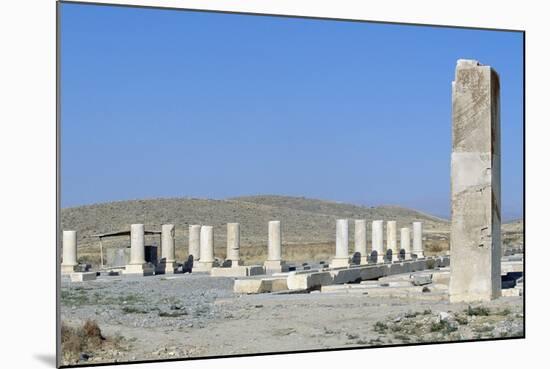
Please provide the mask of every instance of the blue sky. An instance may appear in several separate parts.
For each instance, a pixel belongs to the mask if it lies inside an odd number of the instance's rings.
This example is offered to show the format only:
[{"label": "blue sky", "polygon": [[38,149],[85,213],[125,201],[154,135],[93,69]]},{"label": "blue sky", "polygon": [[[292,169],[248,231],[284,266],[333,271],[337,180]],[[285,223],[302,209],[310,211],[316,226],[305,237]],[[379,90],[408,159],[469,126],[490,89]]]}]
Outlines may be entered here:
[{"label": "blue sky", "polygon": [[496,68],[501,78],[502,209],[505,220],[521,216],[523,203],[523,38],[521,33],[212,13],[71,4],[61,4],[61,190],[62,207],[120,200],[165,197],[225,198],[239,195],[266,194],[295,195],[374,206],[384,204],[400,205],[447,217],[450,213],[451,90],[457,58],[472,58]]}]

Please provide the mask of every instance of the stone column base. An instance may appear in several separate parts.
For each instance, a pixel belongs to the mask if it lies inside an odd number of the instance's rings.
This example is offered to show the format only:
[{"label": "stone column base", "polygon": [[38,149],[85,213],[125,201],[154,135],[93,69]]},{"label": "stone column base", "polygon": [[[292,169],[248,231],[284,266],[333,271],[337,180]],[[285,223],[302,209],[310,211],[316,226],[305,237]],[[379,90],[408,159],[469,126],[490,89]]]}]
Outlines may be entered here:
[{"label": "stone column base", "polygon": [[70,274],[75,272],[78,265],[65,265],[61,264],[61,274]]},{"label": "stone column base", "polygon": [[177,263],[173,262],[162,262],[157,265],[155,272],[155,274],[174,274],[176,269],[177,269]]},{"label": "stone column base", "polygon": [[416,255],[418,259],[425,258],[425,256],[423,252],[424,251],[414,251],[412,252]]},{"label": "stone column base", "polygon": [[126,265],[125,269],[122,274],[149,276],[154,274],[154,269],[153,267],[146,263],[144,264],[130,264]]},{"label": "stone column base", "polygon": [[195,272],[210,272],[211,270],[214,266],[215,262],[213,261],[206,261],[204,262],[199,260],[195,265],[195,262],[192,271]]},{"label": "stone column base", "polygon": [[[329,266],[332,268],[344,267],[348,267],[350,266],[348,258],[333,258]],[[361,257],[361,263],[363,263],[363,257]]]},{"label": "stone column base", "polygon": [[280,260],[266,260],[264,263],[265,272],[266,274],[279,273],[284,271],[284,267],[285,267],[284,263]]}]

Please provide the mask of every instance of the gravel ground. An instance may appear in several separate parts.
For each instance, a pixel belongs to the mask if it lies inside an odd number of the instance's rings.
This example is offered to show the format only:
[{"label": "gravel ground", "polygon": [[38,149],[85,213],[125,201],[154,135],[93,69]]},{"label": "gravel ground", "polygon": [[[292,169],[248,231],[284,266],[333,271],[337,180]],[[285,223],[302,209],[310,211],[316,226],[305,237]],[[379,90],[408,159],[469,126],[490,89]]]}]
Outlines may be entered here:
[{"label": "gravel ground", "polygon": [[86,353],[76,364],[214,356],[364,346],[378,346],[408,343],[523,336],[523,297],[501,298],[482,305],[451,304],[447,301],[418,301],[414,299],[374,297],[361,293],[340,294],[336,293],[237,295],[232,292],[233,278],[213,277],[196,273],[173,276],[132,277],[126,276],[111,277],[101,276],[95,281],[72,283],[64,279],[62,283],[61,316],[65,324],[77,326],[89,318],[96,321],[105,337],[117,337],[118,347]]}]

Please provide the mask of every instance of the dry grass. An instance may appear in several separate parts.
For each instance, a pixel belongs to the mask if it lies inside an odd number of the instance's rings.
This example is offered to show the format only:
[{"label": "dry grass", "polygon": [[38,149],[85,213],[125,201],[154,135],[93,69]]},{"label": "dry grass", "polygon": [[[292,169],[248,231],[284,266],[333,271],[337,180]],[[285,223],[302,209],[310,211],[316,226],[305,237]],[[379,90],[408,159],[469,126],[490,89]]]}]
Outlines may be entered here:
[{"label": "dry grass", "polygon": [[99,327],[95,321],[88,320],[81,326],[74,327],[62,322],[61,327],[61,350],[63,358],[63,362],[67,365],[74,364],[80,361],[83,354],[90,355],[106,349],[121,349],[120,344],[123,339],[119,336],[110,339],[104,337]]},{"label": "dry grass", "polygon": [[61,326],[61,348],[64,361],[73,363],[79,360],[81,353],[89,351],[96,351],[101,347],[102,343],[105,339],[102,335],[99,327],[95,321],[88,320],[80,327],[71,327],[63,322]]}]

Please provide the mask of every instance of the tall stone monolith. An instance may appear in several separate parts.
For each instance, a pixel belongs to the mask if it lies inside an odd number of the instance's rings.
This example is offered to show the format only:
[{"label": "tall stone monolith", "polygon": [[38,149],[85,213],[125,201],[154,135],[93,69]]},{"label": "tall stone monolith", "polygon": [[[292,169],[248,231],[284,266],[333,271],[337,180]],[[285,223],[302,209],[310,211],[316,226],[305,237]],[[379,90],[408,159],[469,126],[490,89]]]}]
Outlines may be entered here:
[{"label": "tall stone monolith", "polygon": [[482,65],[474,60],[458,60],[455,73],[455,79],[452,84],[452,144],[451,167],[451,207],[450,268],[451,268],[449,293],[451,302],[487,301],[501,296],[501,246],[500,139],[500,88],[498,75],[491,67]]},{"label": "tall stone monolith", "polygon": [[69,274],[74,272],[78,264],[77,259],[77,232],[73,230],[63,230],[62,245],[62,253],[61,274]]}]

